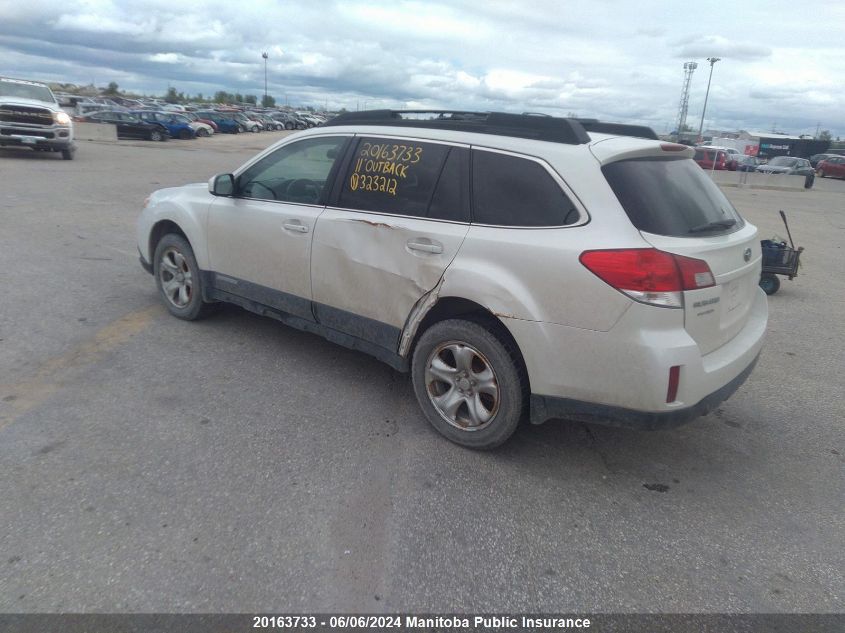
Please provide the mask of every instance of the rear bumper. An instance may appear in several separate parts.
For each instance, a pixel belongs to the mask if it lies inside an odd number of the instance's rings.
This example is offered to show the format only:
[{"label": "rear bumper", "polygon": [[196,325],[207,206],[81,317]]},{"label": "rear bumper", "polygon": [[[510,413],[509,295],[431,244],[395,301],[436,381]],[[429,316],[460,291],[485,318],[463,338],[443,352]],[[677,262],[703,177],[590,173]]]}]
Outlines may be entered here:
[{"label": "rear bumper", "polygon": [[680,426],[709,413],[726,400],[744,383],[753,370],[759,357],[757,355],[748,367],[732,380],[694,405],[680,410],[657,412],[647,412],[562,398],[532,394],[530,398],[530,418],[532,424],[540,424],[550,419],[559,418],[641,430],[655,430],[672,428]]},{"label": "rear bumper", "polygon": [[[604,332],[516,319],[501,318],[518,344],[525,361],[531,388],[531,421],[538,424],[552,418],[580,419],[604,424],[648,429],[679,425],[706,413],[733,393],[747,379],[761,351],[768,318],[768,308],[765,294],[758,289],[743,328],[728,342],[704,355],[684,327],[684,316],[681,311],[632,304],[610,331]],[[679,367],[679,383],[675,400],[667,402],[669,371],[674,365]]]}]

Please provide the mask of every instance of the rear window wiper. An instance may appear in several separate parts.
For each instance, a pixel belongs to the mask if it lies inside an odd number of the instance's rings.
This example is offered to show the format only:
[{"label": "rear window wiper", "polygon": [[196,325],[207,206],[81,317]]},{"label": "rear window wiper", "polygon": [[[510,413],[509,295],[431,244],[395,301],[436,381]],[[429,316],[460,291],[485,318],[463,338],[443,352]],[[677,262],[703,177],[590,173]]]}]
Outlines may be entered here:
[{"label": "rear window wiper", "polygon": [[736,225],[737,221],[734,219],[727,219],[723,220],[719,220],[711,222],[691,228],[688,232],[693,233],[704,232],[716,229],[727,229]]}]

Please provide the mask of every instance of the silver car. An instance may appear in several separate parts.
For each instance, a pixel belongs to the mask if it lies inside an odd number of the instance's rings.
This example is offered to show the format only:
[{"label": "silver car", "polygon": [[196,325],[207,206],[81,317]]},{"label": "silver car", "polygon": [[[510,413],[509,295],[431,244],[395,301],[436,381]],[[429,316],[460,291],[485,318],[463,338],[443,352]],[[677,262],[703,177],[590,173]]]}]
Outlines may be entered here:
[{"label": "silver car", "polygon": [[807,159],[784,156],[779,156],[772,159],[765,165],[759,165],[756,169],[757,172],[771,174],[798,175],[805,176],[814,174],[814,170],[810,163]]}]

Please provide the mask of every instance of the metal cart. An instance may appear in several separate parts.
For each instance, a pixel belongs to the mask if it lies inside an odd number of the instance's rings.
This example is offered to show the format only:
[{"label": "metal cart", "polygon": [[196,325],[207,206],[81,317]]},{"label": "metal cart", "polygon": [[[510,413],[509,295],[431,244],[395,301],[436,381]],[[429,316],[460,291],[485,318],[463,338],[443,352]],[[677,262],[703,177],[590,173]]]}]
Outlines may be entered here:
[{"label": "metal cart", "polygon": [[780,287],[780,281],[776,275],[787,276],[791,281],[798,273],[800,256],[804,249],[803,247],[795,248],[788,225],[784,211],[780,210],[780,214],[785,226],[791,247],[783,243],[778,244],[767,240],[761,241],[763,259],[761,276],[759,284],[767,295],[771,295],[777,292]]}]

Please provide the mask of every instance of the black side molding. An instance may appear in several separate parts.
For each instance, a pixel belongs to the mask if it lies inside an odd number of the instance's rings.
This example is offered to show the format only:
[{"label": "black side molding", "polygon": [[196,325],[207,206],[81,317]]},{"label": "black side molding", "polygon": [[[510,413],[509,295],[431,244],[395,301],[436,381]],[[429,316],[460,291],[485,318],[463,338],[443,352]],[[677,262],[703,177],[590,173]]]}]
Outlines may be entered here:
[{"label": "black side molding", "polygon": [[152,264],[148,263],[143,257],[144,256],[139,255],[139,261],[141,266],[145,271],[151,275],[155,274],[154,273]]}]

